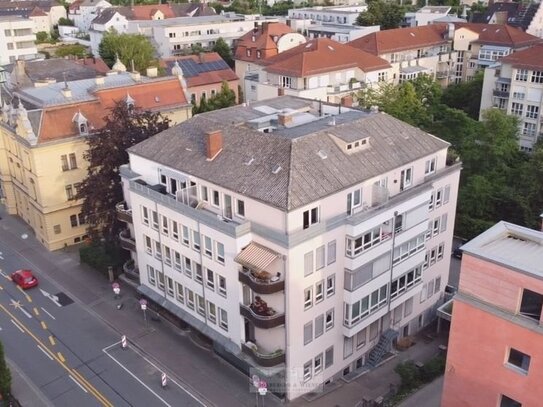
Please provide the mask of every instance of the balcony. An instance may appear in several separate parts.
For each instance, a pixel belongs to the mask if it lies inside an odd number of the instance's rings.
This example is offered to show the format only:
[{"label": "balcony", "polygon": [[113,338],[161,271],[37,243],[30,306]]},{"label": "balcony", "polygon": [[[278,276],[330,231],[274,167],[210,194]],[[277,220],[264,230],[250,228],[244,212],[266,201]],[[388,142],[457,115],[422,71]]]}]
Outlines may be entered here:
[{"label": "balcony", "polygon": [[358,81],[351,81],[351,82],[344,84],[334,86],[330,85],[327,88],[327,93],[330,94],[339,94],[347,92],[357,91],[362,89],[365,88],[366,84],[362,82]]},{"label": "balcony", "polygon": [[120,243],[121,247],[126,250],[132,251],[136,251],[135,239],[130,236],[130,232],[128,229],[124,229],[126,230],[121,231],[119,235]]},{"label": "balcony", "polygon": [[493,92],[493,96],[504,98],[509,98],[509,91],[505,91],[494,89]]},{"label": "balcony", "polygon": [[242,345],[242,352],[248,355],[259,365],[263,367],[272,367],[280,364],[285,362],[285,354],[283,350],[279,349],[274,352],[270,353],[262,353],[258,351],[257,345],[249,342]]},{"label": "balcony", "polygon": [[276,311],[266,305],[262,306],[261,304],[266,302],[259,300],[248,306],[240,304],[240,314],[254,324],[257,328],[268,329],[278,327],[285,324],[285,314],[276,312]]},{"label": "balcony", "polygon": [[445,79],[449,76],[449,72],[447,71],[437,71],[436,74],[436,79]]},{"label": "balcony", "polygon": [[131,224],[133,223],[132,214],[132,210],[127,208],[126,202],[122,201],[124,202],[117,203],[115,207],[117,214],[117,219],[123,222]]},{"label": "balcony", "polygon": [[248,286],[255,292],[259,294],[273,294],[284,290],[284,279],[281,279],[280,273],[277,275],[273,275],[267,272],[257,272],[243,266],[239,273],[239,281]]},{"label": "balcony", "polygon": [[122,269],[123,267],[123,272],[126,276],[132,280],[139,281],[139,271],[138,266],[137,268],[133,259],[129,260],[123,264]]}]

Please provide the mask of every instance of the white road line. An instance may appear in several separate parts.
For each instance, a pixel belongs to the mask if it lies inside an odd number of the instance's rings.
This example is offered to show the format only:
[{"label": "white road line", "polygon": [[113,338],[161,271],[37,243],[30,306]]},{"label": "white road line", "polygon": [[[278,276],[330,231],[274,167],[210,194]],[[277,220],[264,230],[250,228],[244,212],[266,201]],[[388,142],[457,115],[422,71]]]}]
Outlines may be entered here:
[{"label": "white road line", "polygon": [[[189,395],[197,402],[201,405],[205,407],[206,405],[201,400],[188,390],[180,384],[170,377],[167,378],[169,382],[173,383],[183,391]],[[119,341],[103,349],[103,352],[111,358],[117,363],[125,370],[128,371],[125,367],[106,351],[114,347],[119,346],[120,342]],[[162,369],[161,369],[139,352],[133,347],[129,348],[134,352],[140,357],[144,359],[148,364],[154,367],[157,371],[162,372]],[[130,371],[129,373],[134,377],[135,377]],[[140,380],[136,378],[138,381]],[[153,392],[153,394],[157,394]]]},{"label": "white road line", "polygon": [[111,355],[104,350],[103,350],[105,354],[109,357],[136,380],[150,392],[157,398],[165,405],[169,407],[171,407],[171,405],[169,404],[163,399],[155,392],[144,383],[135,375]]},{"label": "white road line", "polygon": [[54,320],[56,320],[56,318],[45,309],[46,308],[40,307],[48,316]]},{"label": "white road line", "polygon": [[88,393],[88,391],[77,381],[70,375],[69,374],[69,378],[80,388],[86,393]]},{"label": "white road line", "polygon": [[20,307],[21,312],[23,312],[28,318],[32,318],[32,315],[25,310],[24,308]]},{"label": "white road line", "polygon": [[7,279],[11,279],[10,278],[7,274],[2,271],[0,271],[0,274]]},{"label": "white road line", "polygon": [[53,360],[53,358],[39,345],[36,346],[51,360]]},{"label": "white road line", "polygon": [[11,321],[22,333],[25,333],[25,331],[20,327],[18,323],[16,323],[12,318]]}]

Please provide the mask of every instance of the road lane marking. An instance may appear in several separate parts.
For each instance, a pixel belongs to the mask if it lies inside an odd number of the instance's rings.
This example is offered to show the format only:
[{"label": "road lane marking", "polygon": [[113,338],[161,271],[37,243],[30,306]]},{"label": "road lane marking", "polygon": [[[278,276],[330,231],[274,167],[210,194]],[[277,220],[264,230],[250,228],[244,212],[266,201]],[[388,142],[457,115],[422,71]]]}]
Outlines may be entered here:
[{"label": "road lane marking", "polygon": [[57,355],[59,359],[63,362],[65,362],[66,361],[64,357],[61,352],[57,352]]},{"label": "road lane marking", "polygon": [[59,307],[62,307],[62,305],[58,302],[59,300],[57,296],[51,294],[44,290],[40,288],[40,292],[47,298],[48,298]]},{"label": "road lane marking", "polygon": [[2,271],[0,271],[0,274],[7,279],[11,281],[12,281],[12,280],[11,276],[8,275]]},{"label": "road lane marking", "polygon": [[52,357],[39,345],[36,346],[51,360],[53,360],[53,357]]},{"label": "road lane marking", "polygon": [[[101,393],[85,378],[76,371],[76,370],[69,367],[61,360],[35,335],[10,312],[7,308],[0,304],[0,309],[5,313],[11,318],[13,323],[24,333],[25,332],[30,335],[35,342],[40,345],[70,374],[74,375],[78,380],[99,402],[101,404],[106,407],[113,407],[113,404]],[[15,323],[16,320],[20,326]]]},{"label": "road lane marking", "polygon": [[36,316],[39,316],[39,312],[37,308],[35,307],[34,306],[33,311]]},{"label": "road lane marking", "polygon": [[43,329],[46,330],[47,330],[47,326],[45,322],[44,321],[40,321],[40,323]]},{"label": "road lane marking", "polygon": [[88,393],[88,391],[77,381],[76,381],[72,375],[69,375],[69,378],[79,387],[86,393]]},{"label": "road lane marking", "polygon": [[25,297],[27,301],[31,303],[32,301],[31,297],[23,290],[21,286],[17,286],[17,288]]},{"label": "road lane marking", "polygon": [[0,290],[3,290],[3,288],[0,284]]},{"label": "road lane marking", "polygon": [[11,305],[16,309],[18,309],[29,318],[32,318],[32,315],[25,310],[20,303],[20,301],[16,301],[12,299],[11,300]]},{"label": "road lane marking", "polygon": [[26,333],[25,332],[12,318],[11,321],[22,333]]},{"label": "road lane marking", "polygon": [[56,320],[56,318],[44,308],[42,307],[40,307],[42,310],[43,311],[51,318],[54,320]]},{"label": "road lane marking", "polygon": [[53,336],[51,334],[49,337],[49,340],[52,346],[54,346],[56,343]]}]

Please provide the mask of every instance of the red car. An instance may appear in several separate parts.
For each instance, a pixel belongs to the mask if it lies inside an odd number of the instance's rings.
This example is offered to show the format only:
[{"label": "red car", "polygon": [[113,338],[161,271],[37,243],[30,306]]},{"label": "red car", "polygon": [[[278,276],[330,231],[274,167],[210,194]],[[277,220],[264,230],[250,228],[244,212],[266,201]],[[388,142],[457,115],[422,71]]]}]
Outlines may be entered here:
[{"label": "red car", "polygon": [[23,289],[28,289],[34,287],[38,285],[38,280],[33,275],[31,270],[18,270],[11,274],[12,281],[19,285]]}]

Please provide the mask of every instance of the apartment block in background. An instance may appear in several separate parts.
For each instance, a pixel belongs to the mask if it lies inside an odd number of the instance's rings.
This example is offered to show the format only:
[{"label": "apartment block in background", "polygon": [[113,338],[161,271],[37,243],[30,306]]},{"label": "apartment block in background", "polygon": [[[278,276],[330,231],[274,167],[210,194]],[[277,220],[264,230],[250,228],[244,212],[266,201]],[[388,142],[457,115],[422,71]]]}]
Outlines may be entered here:
[{"label": "apartment block in background", "polygon": [[45,32],[49,32],[53,29],[54,25],[57,25],[60,18],[66,18],[67,15],[66,10],[63,5],[54,0],[24,0],[20,1],[4,1],[0,2],[0,17],[13,17],[18,16],[32,21],[33,25],[32,29],[34,34],[41,31]]},{"label": "apartment block in background", "polygon": [[541,379],[543,375],[543,321],[542,317],[543,297],[543,232],[537,231],[501,221],[462,247],[463,253],[458,294],[454,297],[452,318],[442,403],[442,407],[477,406],[522,407],[540,406],[543,398]]},{"label": "apartment block in background", "polygon": [[34,59],[37,55],[37,50],[35,42],[36,36],[33,31],[34,25],[34,21],[18,16],[0,16],[0,66],[13,63],[18,59]]},{"label": "apartment block in background", "polygon": [[543,94],[543,43],[514,53],[503,58],[498,62],[490,66],[485,70],[480,109],[481,118],[485,110],[492,108],[499,108],[509,115],[517,116],[519,120],[519,144],[522,151],[531,152],[543,132],[542,122]]},{"label": "apartment block in background", "polygon": [[41,86],[17,90],[9,104],[4,104],[0,121],[0,181],[5,205],[8,213],[17,215],[31,227],[39,241],[51,251],[83,241],[86,234],[86,223],[81,214],[81,201],[75,199],[79,185],[87,174],[87,164],[85,154],[88,146],[85,140],[104,127],[104,119],[116,102],[123,101],[136,109],[158,111],[169,117],[174,124],[191,117],[191,106],[186,97],[182,85],[183,81],[176,77],[149,79],[135,73],[113,72],[104,77],[57,83],[46,83]]},{"label": "apartment block in background", "polygon": [[290,400],[344,378],[350,380],[377,365],[396,338],[411,335],[432,321],[442,300],[449,269],[460,165],[447,159],[448,143],[383,113],[363,111],[291,96],[285,96],[200,114],[129,149],[129,164],[120,168],[126,202],[119,205],[119,218],[128,224],[120,239],[133,257],[127,266],[139,269],[139,292],[155,306],[197,329],[213,341],[215,351],[248,375],[255,373],[267,381],[269,390]]}]

